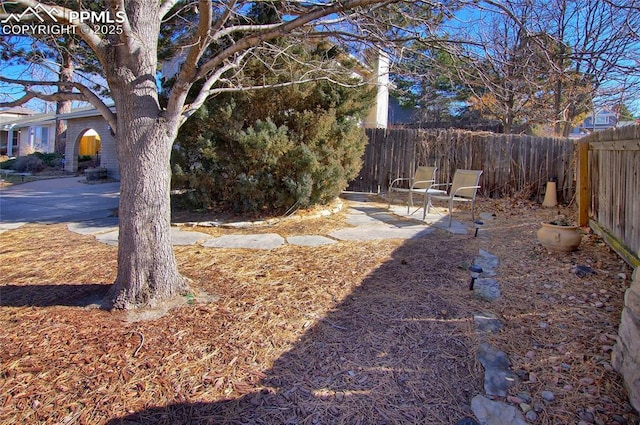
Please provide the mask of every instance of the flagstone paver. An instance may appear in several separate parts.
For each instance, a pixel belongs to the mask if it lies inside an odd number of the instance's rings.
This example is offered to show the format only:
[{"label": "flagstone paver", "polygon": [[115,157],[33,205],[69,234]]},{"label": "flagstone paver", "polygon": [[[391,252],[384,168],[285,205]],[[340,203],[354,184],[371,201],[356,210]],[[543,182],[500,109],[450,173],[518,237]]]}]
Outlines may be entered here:
[{"label": "flagstone paver", "polygon": [[[413,214],[408,214],[406,208],[401,206],[393,206],[389,209],[383,208],[360,201],[351,201],[351,205],[346,212],[346,222],[351,226],[336,230],[325,235],[308,235],[292,236],[285,238],[275,233],[265,234],[226,235],[215,238],[204,233],[188,230],[184,227],[172,227],[172,240],[174,245],[191,245],[200,244],[204,247],[211,248],[272,249],[288,244],[299,246],[319,246],[337,243],[339,241],[365,241],[389,239],[406,239],[423,237],[433,232],[438,228],[456,234],[469,234],[469,228],[461,222],[454,220],[452,226],[448,226],[448,218],[435,214],[429,214],[423,222],[419,211]],[[93,234],[101,242],[117,246],[118,239],[117,216],[68,224],[69,230],[82,234]],[[249,222],[223,223],[217,227],[232,228],[245,228],[256,224]]]},{"label": "flagstone paver", "polygon": [[206,241],[202,244],[204,247],[219,248],[233,248],[256,249],[271,249],[276,248],[285,244],[285,239],[280,235],[273,233],[266,234],[238,235],[227,235],[211,239]]},{"label": "flagstone paver", "polygon": [[338,242],[334,239],[319,235],[301,235],[299,236],[290,236],[286,238],[287,243],[292,245],[301,246],[319,246],[333,244]]},{"label": "flagstone paver", "polygon": [[[211,235],[205,233],[194,231],[184,231],[180,228],[176,227],[171,227],[171,234],[172,244],[175,246],[181,246],[194,245],[212,239]],[[88,229],[98,229],[94,234],[97,240],[103,243],[115,246],[117,246],[119,233],[117,227],[109,229],[101,226],[94,226],[86,227],[69,225],[68,228],[72,231],[83,234],[92,234],[90,233],[83,233],[88,231]]]}]

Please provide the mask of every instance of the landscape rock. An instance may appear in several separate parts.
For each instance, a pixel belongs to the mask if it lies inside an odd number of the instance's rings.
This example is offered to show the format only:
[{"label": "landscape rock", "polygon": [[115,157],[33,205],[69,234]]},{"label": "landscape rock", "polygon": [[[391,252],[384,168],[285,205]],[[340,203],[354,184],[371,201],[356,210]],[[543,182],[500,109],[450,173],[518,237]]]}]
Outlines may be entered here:
[{"label": "landscape rock", "polygon": [[479,278],[475,280],[474,287],[474,294],[479,297],[486,300],[490,301],[494,301],[500,298],[501,294],[500,288],[498,283],[495,279],[491,278]]},{"label": "landscape rock", "polygon": [[479,361],[485,369],[484,380],[484,389],[487,395],[493,395],[502,397],[506,397],[508,389],[515,383],[516,377],[510,370],[510,362],[508,357],[504,352],[499,350],[485,342],[480,344],[477,356]]},{"label": "landscape rock", "polygon": [[476,395],[471,402],[471,409],[481,425],[527,425],[527,422],[521,412],[516,407],[503,402],[491,400],[481,395]]},{"label": "landscape rock", "polygon": [[477,313],[473,315],[475,325],[477,330],[481,332],[490,333],[495,333],[499,331],[504,325],[502,321],[493,313],[483,312],[485,313]]},{"label": "landscape rock", "polygon": [[499,260],[497,256],[483,249],[479,249],[479,257],[474,258],[474,264],[478,265],[483,268],[484,273],[490,272],[496,270],[499,264]]}]

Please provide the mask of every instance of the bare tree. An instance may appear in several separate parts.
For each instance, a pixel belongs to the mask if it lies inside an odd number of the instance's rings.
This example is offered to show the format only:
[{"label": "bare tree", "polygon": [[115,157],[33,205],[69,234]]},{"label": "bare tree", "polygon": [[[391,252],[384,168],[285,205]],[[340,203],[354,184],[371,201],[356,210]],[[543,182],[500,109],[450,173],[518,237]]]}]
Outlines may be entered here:
[{"label": "bare tree", "polygon": [[458,50],[468,66],[457,68],[457,75],[474,93],[472,99],[477,107],[502,120],[507,133],[515,122],[549,124],[558,135],[568,135],[574,125],[597,103],[619,103],[622,95],[631,96],[640,88],[640,81],[637,77],[638,51],[638,37],[636,28],[640,25],[640,11],[636,0],[621,2],[593,0],[513,0],[497,1],[487,0],[477,14],[480,25],[471,23],[471,29]]},{"label": "bare tree", "polygon": [[[117,111],[113,113],[90,87],[77,81],[27,81],[1,77],[1,81],[22,85],[26,93],[21,102],[37,97],[53,100],[86,100],[98,109],[114,132],[121,177],[120,216],[117,276],[107,300],[112,308],[131,308],[187,292],[189,288],[188,280],[179,273],[170,238],[170,178],[169,157],[178,129],[208,98],[222,91],[246,89],[242,77],[242,67],[250,57],[259,57],[267,63],[270,56],[289,54],[286,43],[274,43],[285,39],[290,44],[325,38],[351,43],[375,44],[384,48],[390,38],[405,40],[429,36],[429,23],[434,10],[445,7],[448,2],[369,0],[262,1],[210,0],[187,1],[167,0],[106,0],[101,3],[119,30],[108,34],[102,33],[61,1],[55,8],[34,0],[15,0],[12,11],[22,12],[28,9],[46,8],[60,25],[71,27],[98,59]],[[179,66],[162,98],[156,80],[160,54]],[[258,23],[251,14],[258,5],[269,5],[276,16],[270,23]],[[307,74],[309,79],[331,78],[315,69]],[[65,88],[47,96],[42,89],[48,87]],[[283,78],[282,84],[293,83]],[[168,40],[160,37],[168,33]],[[6,12],[0,19],[9,17]]]},{"label": "bare tree", "polygon": [[535,124],[539,119],[539,106],[546,94],[545,79],[548,67],[541,58],[538,43],[534,41],[534,35],[528,32],[527,25],[532,13],[532,7],[529,1],[504,1],[499,7],[489,3],[489,9],[483,8],[458,37],[459,43],[454,47],[455,55],[462,66],[447,69],[453,73],[452,78],[462,83],[470,92],[469,102],[472,110],[478,111],[485,117],[500,120],[504,133],[510,133],[520,126]]},{"label": "bare tree", "polygon": [[638,42],[636,30],[640,24],[640,8],[635,0],[622,2],[591,0],[555,0],[548,2],[542,2],[538,7],[539,17],[534,21],[537,25],[532,30],[546,33],[555,40],[556,49],[547,50],[548,60],[553,66],[554,97],[553,106],[556,132],[561,135],[568,135],[577,118],[594,107],[594,103],[599,102],[606,104],[620,97],[621,93],[637,90],[640,83],[637,77],[637,58]]}]

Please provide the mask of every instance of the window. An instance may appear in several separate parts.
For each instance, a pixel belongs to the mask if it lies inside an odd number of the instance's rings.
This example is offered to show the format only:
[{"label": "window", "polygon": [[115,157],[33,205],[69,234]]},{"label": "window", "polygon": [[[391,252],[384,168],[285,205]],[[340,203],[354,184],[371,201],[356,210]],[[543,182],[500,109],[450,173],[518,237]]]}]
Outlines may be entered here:
[{"label": "window", "polygon": [[50,151],[49,146],[49,127],[32,127],[30,130],[31,138],[30,143],[32,147],[35,151],[42,152],[46,153]]},{"label": "window", "polygon": [[19,147],[20,134],[20,130],[13,130],[12,134],[12,138],[11,142],[12,146],[12,151],[14,155],[16,155],[18,151]]}]

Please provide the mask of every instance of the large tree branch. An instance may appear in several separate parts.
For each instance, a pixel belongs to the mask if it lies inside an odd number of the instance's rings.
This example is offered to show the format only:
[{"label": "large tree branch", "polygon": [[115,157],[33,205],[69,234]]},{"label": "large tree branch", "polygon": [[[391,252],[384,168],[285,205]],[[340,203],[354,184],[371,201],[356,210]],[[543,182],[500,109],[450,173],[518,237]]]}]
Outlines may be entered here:
[{"label": "large tree branch", "polygon": [[254,33],[238,40],[228,47],[216,55],[200,67],[194,81],[205,78],[210,72],[221,64],[227,58],[232,57],[239,52],[258,45],[265,41],[272,40],[290,34],[296,30],[327,16],[340,13],[355,8],[384,3],[385,4],[397,3],[400,0],[391,0],[387,1],[375,0],[347,0],[316,8],[316,9],[300,15],[296,18],[276,25],[267,25],[262,27],[258,26],[254,28]]},{"label": "large tree branch", "polygon": [[170,10],[177,4],[178,0],[163,0],[161,4],[159,11],[159,19],[163,19]]},{"label": "large tree branch", "polygon": [[189,105],[185,105],[185,107],[181,114],[180,120],[180,124],[183,124],[187,118],[197,111],[212,94],[211,87],[220,80],[223,75],[230,70],[240,67],[245,57],[251,53],[249,49],[236,57],[234,61],[228,63],[217,70],[204,82],[203,86],[199,91],[197,96]]},{"label": "large tree branch", "polygon": [[[0,106],[16,106],[21,105],[32,99],[36,98],[48,101],[67,100],[75,100],[86,101],[92,104],[96,109],[105,119],[115,132],[117,119],[116,116],[106,104],[90,89],[81,83],[68,81],[33,81],[12,79],[0,76],[0,81],[12,84],[23,86],[26,94],[21,98],[16,101],[0,104]],[[49,94],[43,93],[32,89],[32,87],[49,86],[63,87],[77,90],[77,92],[68,91]]]},{"label": "large tree branch", "polygon": [[26,94],[20,98],[10,102],[0,102],[0,107],[10,107],[21,106],[33,99],[38,99],[55,102],[65,100],[86,101],[86,98],[81,93],[67,92],[61,92],[53,93],[49,94],[31,90],[26,90]]},{"label": "large tree branch", "polygon": [[183,67],[179,71],[167,104],[167,114],[170,116],[176,116],[180,114],[189,90],[193,83],[193,78],[197,72],[197,64],[204,52],[211,42],[210,36],[210,30],[212,23],[212,5],[211,0],[199,0],[200,18],[198,22],[198,26],[190,41],[191,46],[188,51]]}]

